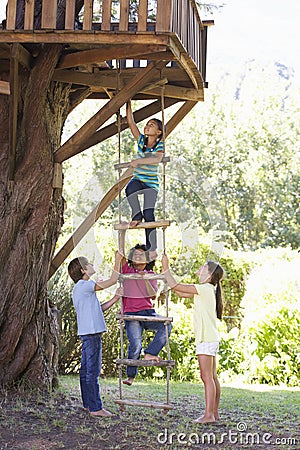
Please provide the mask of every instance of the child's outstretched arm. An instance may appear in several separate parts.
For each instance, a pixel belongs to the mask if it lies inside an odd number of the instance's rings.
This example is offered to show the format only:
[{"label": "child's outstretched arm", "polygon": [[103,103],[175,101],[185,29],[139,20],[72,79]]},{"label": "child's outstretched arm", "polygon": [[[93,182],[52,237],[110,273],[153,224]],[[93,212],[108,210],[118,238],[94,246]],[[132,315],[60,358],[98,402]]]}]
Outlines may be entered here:
[{"label": "child's outstretched arm", "polygon": [[109,279],[101,281],[96,282],[95,286],[95,290],[97,291],[105,289],[115,284],[118,280],[120,272],[120,268],[123,257],[123,256],[119,251],[115,251],[115,261],[114,268],[111,275]]},{"label": "child's outstretched arm", "polygon": [[116,291],[114,296],[109,300],[101,305],[102,311],[106,311],[107,310],[120,299],[123,293],[122,288],[119,287]]},{"label": "child's outstretched arm", "polygon": [[185,298],[192,298],[197,292],[195,285],[191,284],[187,284],[177,283],[170,270],[168,258],[166,254],[165,253],[162,257],[162,264],[163,272],[166,278],[168,284],[173,291],[179,296]]},{"label": "child's outstretched arm", "polygon": [[138,141],[140,134],[140,132],[134,120],[131,104],[131,100],[129,100],[126,105],[126,115],[128,124],[133,135],[136,141]]}]

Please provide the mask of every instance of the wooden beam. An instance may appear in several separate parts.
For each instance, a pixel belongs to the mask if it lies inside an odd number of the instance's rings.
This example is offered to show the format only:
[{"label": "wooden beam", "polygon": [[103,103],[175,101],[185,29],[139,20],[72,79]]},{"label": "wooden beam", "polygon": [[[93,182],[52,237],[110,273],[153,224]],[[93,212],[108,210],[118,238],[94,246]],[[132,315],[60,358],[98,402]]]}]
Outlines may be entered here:
[{"label": "wooden beam", "polygon": [[138,44],[163,45],[168,45],[169,39],[169,34],[139,33],[123,33],[111,32],[103,33],[102,31],[80,32],[75,32],[72,30],[55,30],[53,33],[46,30],[36,30],[32,33],[25,32],[21,30],[14,31],[4,30],[0,32],[0,42],[11,43],[15,42],[22,43],[41,43],[45,44],[49,43],[73,44],[77,45],[81,44],[90,46],[95,45],[111,45],[113,39],[115,45],[119,44],[126,45]]},{"label": "wooden beam", "polygon": [[[178,86],[166,85],[164,88],[164,95],[167,97],[172,98],[176,98],[183,101],[184,100],[203,101],[204,99],[203,90],[201,90],[186,88]],[[159,88],[152,88],[154,89],[150,89],[139,91],[142,93],[146,93],[150,95],[158,96],[161,95],[161,89]]]},{"label": "wooden beam", "polygon": [[19,63],[28,70],[29,70],[32,68],[33,64],[33,58],[28,50],[22,45],[18,45],[16,48],[15,53],[15,58],[17,58]]},{"label": "wooden beam", "polygon": [[76,230],[73,234],[55,256],[51,264],[49,275],[50,279],[56,271],[69,255],[75,247],[81,240],[101,216],[110,205],[114,199],[118,196],[119,192],[123,189],[131,178],[133,174],[133,169],[131,168],[126,170],[122,176],[109,190],[104,196],[98,204]]},{"label": "wooden beam", "polygon": [[0,81],[0,94],[10,95],[10,83],[6,81]]},{"label": "wooden beam", "polygon": [[138,74],[125,86],[103,107],[65,143],[55,152],[56,160],[57,162],[61,162],[78,153],[81,146],[86,139],[106,122],[111,116],[117,112],[119,108],[131,98],[154,77],[155,73],[165,65],[165,62],[152,62]]},{"label": "wooden beam", "polygon": [[[67,83],[72,83],[90,87],[92,86],[96,87],[97,86],[112,89],[117,89],[117,70],[107,69],[109,70],[102,70],[96,74],[82,73],[84,72],[65,70],[55,70],[52,79],[55,81],[59,81]],[[175,68],[167,67],[162,70],[161,76],[159,75],[150,82],[159,81],[163,77],[177,84],[191,82],[188,76],[181,68]],[[129,68],[120,72],[120,81],[121,85],[125,85],[143,69],[140,68]]]},{"label": "wooden beam", "polygon": [[18,71],[19,67],[18,60],[16,57],[18,50],[18,44],[13,44],[11,49],[10,70],[10,86],[9,109],[9,180],[14,180],[15,172],[16,146],[17,125],[18,105]]},{"label": "wooden beam", "polygon": [[[80,146],[78,153],[79,153],[97,144],[102,142],[111,137],[117,134],[117,128],[115,124],[111,124],[103,128],[92,135]],[[161,110],[161,101],[160,99],[134,112],[134,119],[136,123],[138,123],[155,114]],[[171,99],[165,98],[165,109],[177,103],[179,101],[176,99]],[[123,122],[121,125],[121,131],[122,131],[128,128],[128,124]],[[55,155],[55,159],[57,162],[57,155]]]},{"label": "wooden beam", "polygon": [[83,66],[90,64],[96,64],[105,61],[113,59],[130,59],[134,57],[138,59],[139,55],[146,52],[150,54],[152,53],[161,52],[166,49],[164,46],[150,45],[141,45],[135,44],[130,47],[121,45],[117,47],[112,45],[104,47],[97,49],[81,51],[67,54],[61,57],[56,68],[61,69]]}]

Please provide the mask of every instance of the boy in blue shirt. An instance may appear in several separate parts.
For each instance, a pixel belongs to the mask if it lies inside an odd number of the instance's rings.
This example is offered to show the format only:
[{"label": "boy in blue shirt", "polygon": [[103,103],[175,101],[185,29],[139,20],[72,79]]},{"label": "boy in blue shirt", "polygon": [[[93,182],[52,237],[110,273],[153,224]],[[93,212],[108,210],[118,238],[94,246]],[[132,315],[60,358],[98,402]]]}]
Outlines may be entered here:
[{"label": "boy in blue shirt", "polygon": [[90,411],[91,416],[110,417],[114,415],[112,413],[104,409],[102,404],[98,379],[101,371],[102,359],[102,333],[106,331],[106,327],[103,312],[111,307],[121,296],[117,290],[113,298],[101,305],[97,298],[96,291],[102,290],[111,286],[117,282],[122,255],[116,251],[114,269],[109,279],[95,282],[89,278],[95,273],[93,265],[84,257],[79,257],[74,259],[69,263],[68,272],[73,281],[76,283],[73,289],[72,298],[77,316],[78,334],[82,342],[82,352],[80,372],[80,382],[81,394],[84,408]]}]

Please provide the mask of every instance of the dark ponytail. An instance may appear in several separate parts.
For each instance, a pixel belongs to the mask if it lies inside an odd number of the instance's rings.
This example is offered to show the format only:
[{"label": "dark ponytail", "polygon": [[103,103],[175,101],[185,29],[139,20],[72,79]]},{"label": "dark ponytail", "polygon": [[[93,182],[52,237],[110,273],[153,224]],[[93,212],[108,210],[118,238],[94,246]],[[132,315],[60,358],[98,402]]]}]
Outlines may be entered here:
[{"label": "dark ponytail", "polygon": [[222,280],[224,272],[222,267],[219,264],[212,261],[208,261],[207,263],[209,270],[209,271],[212,275],[211,278],[210,283],[216,286],[216,310],[217,318],[221,320],[222,319],[223,307],[223,301],[222,290],[220,282]]}]

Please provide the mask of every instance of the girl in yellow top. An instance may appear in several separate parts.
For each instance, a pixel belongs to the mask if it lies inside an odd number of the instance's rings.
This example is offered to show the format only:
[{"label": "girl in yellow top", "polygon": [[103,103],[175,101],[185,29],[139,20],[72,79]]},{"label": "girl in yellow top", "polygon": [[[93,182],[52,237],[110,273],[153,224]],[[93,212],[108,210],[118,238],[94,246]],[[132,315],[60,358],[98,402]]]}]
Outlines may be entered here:
[{"label": "girl in yellow top", "polygon": [[162,261],[163,270],[169,285],[178,296],[186,298],[194,298],[194,328],[196,343],[196,351],[198,358],[201,378],[204,384],[206,408],[204,414],[195,421],[199,423],[203,423],[214,422],[219,419],[219,415],[218,410],[220,398],[220,384],[217,376],[216,367],[216,355],[219,345],[220,338],[217,328],[217,318],[221,320],[223,307],[221,286],[220,282],[223,276],[223,269],[219,264],[212,261],[207,261],[197,272],[200,284],[187,284],[177,283],[169,269],[169,265],[167,256],[163,254]]}]

